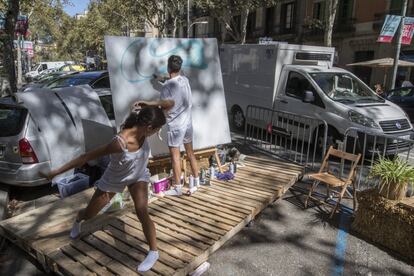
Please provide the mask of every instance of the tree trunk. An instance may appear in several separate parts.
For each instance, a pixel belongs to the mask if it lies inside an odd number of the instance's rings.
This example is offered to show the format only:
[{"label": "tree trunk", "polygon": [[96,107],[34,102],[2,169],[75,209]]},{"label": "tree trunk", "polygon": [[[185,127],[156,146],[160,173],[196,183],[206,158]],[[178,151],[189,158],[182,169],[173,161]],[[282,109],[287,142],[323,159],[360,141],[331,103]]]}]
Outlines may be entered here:
[{"label": "tree trunk", "polygon": [[7,72],[10,85],[11,93],[17,93],[16,80],[16,74],[14,60],[13,43],[15,31],[15,27],[20,6],[19,5],[19,1],[13,0],[9,0],[8,3],[6,18],[5,27],[5,35],[3,35],[4,55],[4,61],[5,71]]},{"label": "tree trunk", "polygon": [[244,9],[241,15],[240,38],[240,44],[245,44],[246,40],[247,28],[248,17],[249,13],[249,9]]},{"label": "tree trunk", "polygon": [[21,35],[20,34],[17,40],[17,77],[17,88],[20,88],[22,85],[22,53],[21,44],[22,42],[20,38]]},{"label": "tree trunk", "polygon": [[332,35],[334,23],[335,21],[338,4],[338,0],[328,0],[327,3],[326,13],[325,16],[326,28],[324,36],[324,45],[328,47],[332,47]]}]

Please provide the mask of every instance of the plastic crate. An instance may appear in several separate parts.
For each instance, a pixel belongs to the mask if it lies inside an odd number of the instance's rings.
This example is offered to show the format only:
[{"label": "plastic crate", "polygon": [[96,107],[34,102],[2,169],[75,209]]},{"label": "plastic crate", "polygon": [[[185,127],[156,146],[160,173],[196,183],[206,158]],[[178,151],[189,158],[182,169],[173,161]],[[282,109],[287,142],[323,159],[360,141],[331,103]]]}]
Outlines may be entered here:
[{"label": "plastic crate", "polygon": [[89,176],[86,175],[81,173],[76,173],[76,174],[59,179],[56,183],[58,187],[59,193],[62,199],[63,198],[64,198],[82,191],[88,188],[89,188]]}]

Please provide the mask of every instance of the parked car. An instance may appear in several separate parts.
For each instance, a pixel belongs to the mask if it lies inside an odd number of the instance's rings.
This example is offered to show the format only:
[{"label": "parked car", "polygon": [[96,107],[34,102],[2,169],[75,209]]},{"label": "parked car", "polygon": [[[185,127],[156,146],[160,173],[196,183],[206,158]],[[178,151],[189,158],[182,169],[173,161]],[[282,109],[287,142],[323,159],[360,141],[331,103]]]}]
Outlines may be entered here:
[{"label": "parked car", "polygon": [[388,91],[386,94],[386,99],[396,104],[402,108],[405,111],[411,122],[414,122],[414,87],[401,87]]},{"label": "parked car", "polygon": [[110,84],[109,75],[107,71],[90,71],[88,72],[79,72],[75,74],[66,75],[53,81],[48,83],[41,87],[52,89],[56,89],[66,87],[82,85],[86,84],[90,86],[94,89],[100,89],[104,88],[106,89],[110,89]]},{"label": "parked car", "polygon": [[34,65],[31,70],[25,74],[26,79],[30,80],[42,73],[44,71],[50,69],[56,69],[61,67],[67,64],[75,63],[72,61],[57,61],[53,62],[41,62],[39,63]]},{"label": "parked car", "polygon": [[[80,153],[84,150],[90,150],[98,145],[108,142],[115,132],[114,123],[114,113],[111,94],[109,90],[101,90],[97,92],[100,102],[97,106],[96,100],[87,96],[94,92],[89,88],[76,87],[58,91],[51,91],[47,90],[16,93],[14,97],[0,98],[0,182],[13,186],[37,186],[49,183],[47,179],[42,178],[38,175],[39,171],[48,171],[57,159]],[[78,107],[83,104],[85,108],[80,112]],[[30,97],[36,101],[29,101]],[[55,144],[50,145],[52,139]],[[85,110],[91,111],[85,114]],[[36,100],[38,97],[41,101]]]},{"label": "parked car", "polygon": [[25,85],[20,89],[19,88],[19,92],[24,91],[28,91],[34,88],[40,88],[45,86],[50,82],[54,81],[57,79],[66,75],[73,74],[77,72],[53,72],[53,73],[42,75],[38,80],[28,83]]},{"label": "parked car", "polygon": [[75,71],[75,72],[78,71],[78,72],[85,71],[85,67],[79,64],[67,64],[63,66],[58,69],[58,71],[64,72]]}]

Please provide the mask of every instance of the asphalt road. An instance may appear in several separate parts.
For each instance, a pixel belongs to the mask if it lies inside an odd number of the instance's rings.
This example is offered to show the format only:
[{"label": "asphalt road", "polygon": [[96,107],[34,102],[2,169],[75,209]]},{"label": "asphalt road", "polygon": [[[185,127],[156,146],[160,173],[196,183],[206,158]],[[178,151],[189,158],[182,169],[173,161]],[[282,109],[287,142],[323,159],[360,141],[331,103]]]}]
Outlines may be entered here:
[{"label": "asphalt road", "polygon": [[308,184],[297,184],[293,192],[288,192],[285,197],[264,210],[257,218],[252,226],[244,229],[210,257],[209,261],[211,265],[205,276],[222,275],[358,275],[414,275],[414,267],[404,262],[401,258],[381,249],[349,232],[350,218],[346,215],[338,215],[329,221],[324,210],[318,207],[312,207],[304,210],[302,206],[304,198],[301,192]]}]

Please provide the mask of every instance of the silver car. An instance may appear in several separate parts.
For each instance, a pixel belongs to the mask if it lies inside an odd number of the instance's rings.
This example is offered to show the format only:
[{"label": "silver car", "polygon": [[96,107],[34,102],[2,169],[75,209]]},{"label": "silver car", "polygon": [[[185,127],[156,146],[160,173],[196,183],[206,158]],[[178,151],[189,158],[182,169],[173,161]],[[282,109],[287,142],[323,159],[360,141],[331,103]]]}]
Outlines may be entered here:
[{"label": "silver car", "polygon": [[[51,167],[50,155],[47,144],[42,135],[42,130],[36,124],[32,116],[24,104],[20,104],[10,97],[0,98],[0,182],[6,184],[16,186],[37,186],[49,183],[46,179],[39,177],[39,171],[49,171]],[[110,90],[104,91],[96,91],[103,107],[109,119],[112,123],[114,119],[114,113],[112,103],[112,98]]]}]

